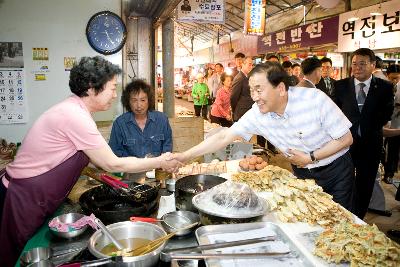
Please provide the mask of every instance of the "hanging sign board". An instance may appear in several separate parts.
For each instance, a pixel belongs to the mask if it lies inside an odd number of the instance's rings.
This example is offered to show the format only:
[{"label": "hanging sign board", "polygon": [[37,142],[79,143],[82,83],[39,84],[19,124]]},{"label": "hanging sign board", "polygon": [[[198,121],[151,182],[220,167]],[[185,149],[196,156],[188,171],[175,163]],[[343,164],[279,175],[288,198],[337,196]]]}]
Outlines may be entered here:
[{"label": "hanging sign board", "polygon": [[189,22],[207,23],[222,24],[225,22],[225,0],[183,0],[177,7],[178,21]]},{"label": "hanging sign board", "polygon": [[338,41],[337,36],[338,23],[339,19],[337,15],[334,17],[320,21],[290,29],[278,32],[271,33],[262,37],[260,36],[258,40],[258,53],[261,54],[268,52],[285,52],[302,48],[326,44],[335,43]]},{"label": "hanging sign board", "polygon": [[[360,48],[369,48],[373,50],[378,49],[385,49],[389,48],[400,47],[400,1],[396,0],[388,2],[384,2],[380,4],[348,12],[339,15],[338,49],[339,52],[352,52]],[[359,19],[355,21],[349,21],[349,18],[359,17]],[[371,15],[371,12],[378,12],[383,15]]]},{"label": "hanging sign board", "polygon": [[265,14],[266,0],[246,0],[245,3],[245,14],[244,33],[247,34],[263,35],[264,34],[265,22]]}]

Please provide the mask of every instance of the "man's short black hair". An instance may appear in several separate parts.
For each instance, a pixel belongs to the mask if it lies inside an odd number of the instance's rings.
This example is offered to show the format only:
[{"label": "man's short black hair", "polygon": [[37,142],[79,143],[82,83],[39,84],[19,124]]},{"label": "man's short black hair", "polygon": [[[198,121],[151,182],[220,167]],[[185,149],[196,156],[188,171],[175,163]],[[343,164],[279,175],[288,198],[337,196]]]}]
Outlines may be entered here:
[{"label": "man's short black hair", "polygon": [[287,68],[291,68],[292,67],[292,63],[289,61],[285,61],[282,63],[282,67],[286,69]]},{"label": "man's short black hair", "polygon": [[314,57],[312,57],[305,59],[301,64],[301,68],[304,75],[307,75],[311,73],[316,69],[322,66],[321,62],[318,58]]},{"label": "man's short black hair", "polygon": [[393,64],[391,65],[387,68],[386,74],[387,72],[387,74],[394,73],[400,73],[400,65],[398,64]]},{"label": "man's short black hair", "polygon": [[269,55],[266,57],[267,62],[268,61],[272,58],[276,58],[279,62],[279,60],[278,56],[277,56],[273,54]]},{"label": "man's short black hair", "polygon": [[126,86],[122,93],[121,100],[121,102],[124,108],[128,111],[132,111],[130,105],[130,99],[131,95],[135,95],[142,91],[147,95],[148,99],[148,110],[154,110],[155,106],[155,103],[153,89],[150,85],[143,80],[141,79],[134,79]]},{"label": "man's short black hair", "polygon": [[374,53],[371,49],[365,48],[360,48],[353,52],[351,56],[351,58],[352,60],[355,55],[366,56],[368,56],[371,63],[375,63],[376,61],[376,57]]},{"label": "man's short black hair", "polygon": [[331,59],[327,57],[323,57],[320,61],[321,61],[321,65],[323,63],[329,62],[332,67],[333,64]]},{"label": "man's short black hair", "polygon": [[104,85],[111,80],[117,75],[121,73],[119,66],[115,65],[103,58],[99,56],[93,57],[82,57],[79,62],[80,63],[74,65],[70,72],[69,85],[71,92],[80,97],[88,96],[87,91],[91,88],[95,89],[95,94],[99,94],[104,89]]},{"label": "man's short black hair", "polygon": [[294,69],[296,67],[302,67],[299,65],[301,64],[296,63],[292,64],[291,68]]},{"label": "man's short black hair", "polygon": [[379,56],[375,56],[376,60],[374,61],[376,62],[375,67],[379,69],[382,69],[383,67],[383,61]]},{"label": "man's short black hair", "polygon": [[257,64],[250,72],[248,75],[249,78],[253,75],[257,73],[263,73],[268,81],[272,86],[277,87],[282,81],[284,84],[287,92],[288,88],[289,90],[290,82],[290,77],[279,62],[271,62],[267,61],[267,62],[261,64]]},{"label": "man's short black hair", "polygon": [[216,63],[215,66],[217,66],[217,65],[221,67],[222,68],[224,68],[222,64],[220,63]]},{"label": "man's short black hair", "polygon": [[234,56],[235,60],[237,58],[243,58],[244,60],[245,56],[243,53],[240,52],[238,53]]}]

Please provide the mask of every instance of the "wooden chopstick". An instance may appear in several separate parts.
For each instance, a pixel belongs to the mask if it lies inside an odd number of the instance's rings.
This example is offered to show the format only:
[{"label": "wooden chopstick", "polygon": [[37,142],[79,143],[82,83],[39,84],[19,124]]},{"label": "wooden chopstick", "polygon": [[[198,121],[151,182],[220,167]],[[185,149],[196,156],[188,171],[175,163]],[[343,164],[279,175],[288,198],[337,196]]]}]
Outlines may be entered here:
[{"label": "wooden chopstick", "polygon": [[126,252],[124,253],[131,254],[130,256],[139,256],[145,254],[154,250],[158,247],[163,243],[172,237],[178,232],[182,230],[185,230],[195,226],[198,225],[198,222],[191,224],[179,229],[178,230],[164,236],[156,239],[143,246],[137,248]]}]

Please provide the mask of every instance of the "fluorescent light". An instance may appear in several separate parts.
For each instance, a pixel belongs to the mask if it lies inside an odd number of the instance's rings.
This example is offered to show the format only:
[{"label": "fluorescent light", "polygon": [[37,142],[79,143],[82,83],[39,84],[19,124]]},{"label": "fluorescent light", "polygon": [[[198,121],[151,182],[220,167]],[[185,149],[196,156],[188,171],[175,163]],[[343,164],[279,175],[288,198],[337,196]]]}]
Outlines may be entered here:
[{"label": "fluorescent light", "polygon": [[380,16],[383,14],[379,12],[371,12],[370,15],[375,16]]}]

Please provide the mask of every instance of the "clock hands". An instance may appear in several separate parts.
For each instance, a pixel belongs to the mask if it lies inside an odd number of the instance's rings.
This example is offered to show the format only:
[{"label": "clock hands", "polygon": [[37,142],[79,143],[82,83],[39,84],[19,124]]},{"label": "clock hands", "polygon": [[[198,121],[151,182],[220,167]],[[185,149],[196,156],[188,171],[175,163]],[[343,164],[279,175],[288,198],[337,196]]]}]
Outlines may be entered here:
[{"label": "clock hands", "polygon": [[114,43],[110,37],[106,29],[104,32],[101,33],[105,33],[107,37],[107,38],[114,46]]}]

